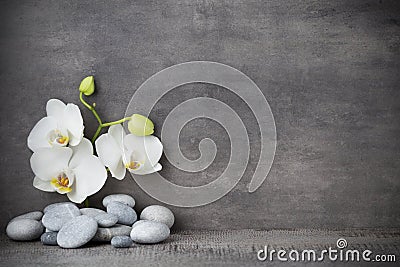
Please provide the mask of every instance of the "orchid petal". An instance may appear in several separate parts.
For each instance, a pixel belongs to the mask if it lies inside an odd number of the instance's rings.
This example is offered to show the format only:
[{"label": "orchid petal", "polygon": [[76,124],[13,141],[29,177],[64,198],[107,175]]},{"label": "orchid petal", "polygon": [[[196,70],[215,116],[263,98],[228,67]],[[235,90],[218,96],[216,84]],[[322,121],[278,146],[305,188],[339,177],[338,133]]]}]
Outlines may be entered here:
[{"label": "orchid petal", "polygon": [[42,180],[49,181],[56,176],[57,176],[59,172],[64,170],[68,167],[68,163],[70,159],[72,154],[72,149],[65,147],[59,147],[55,148],[43,148],[39,149],[35,152],[33,154],[30,160],[31,167],[35,175]]},{"label": "orchid petal", "polygon": [[42,148],[51,147],[51,146],[47,139],[47,136],[49,132],[57,128],[57,122],[55,118],[53,117],[44,117],[46,118],[42,118],[39,122],[38,121],[30,133],[27,140],[28,146],[32,151],[34,151],[40,148]]},{"label": "orchid petal", "polygon": [[137,154],[138,160],[144,160],[141,158],[145,157],[149,162],[151,166],[155,166],[157,164],[161,157],[163,149],[163,145],[157,137],[153,136],[146,136],[140,137],[132,134],[128,134],[124,139],[124,144],[129,154],[133,153]]},{"label": "orchid petal", "polygon": [[109,128],[108,133],[109,134],[112,136],[118,145],[122,153],[123,149],[123,139],[125,138],[126,134],[122,126],[123,125],[118,124],[117,125],[113,125]]},{"label": "orchid petal", "polygon": [[83,123],[83,119],[79,108],[77,105],[69,103],[66,106],[64,113],[62,124],[68,131],[71,134],[69,135],[70,139],[69,143],[71,146],[75,146],[79,144],[83,137],[83,130],[84,128]]},{"label": "orchid petal", "polygon": [[110,169],[112,176],[118,179],[123,179],[125,175],[125,171],[121,171],[121,166],[124,167],[122,161],[122,152],[119,148],[117,142],[109,133],[101,135],[96,141],[95,144],[97,153],[102,163]]},{"label": "orchid petal", "polygon": [[85,157],[90,156],[88,155],[93,155],[93,148],[92,144],[87,138],[83,138],[82,140],[77,146],[71,147],[73,154],[71,159],[69,165],[70,168],[74,168],[79,165],[81,160]]},{"label": "orchid petal", "polygon": [[86,157],[82,159],[80,163],[77,167],[73,169],[75,176],[75,181],[71,188],[73,190],[67,194],[69,199],[75,203],[79,203],[84,202],[85,198],[98,192],[102,188],[105,183],[107,178],[107,174],[106,170],[101,162],[98,157],[92,155]]},{"label": "orchid petal", "polygon": [[36,176],[35,177],[33,181],[33,186],[38,189],[44,191],[48,192],[52,192],[56,191],[52,185],[51,185],[50,181],[46,181],[42,180]]},{"label": "orchid petal", "polygon": [[87,198],[86,194],[85,194],[81,192],[76,192],[76,190],[74,190],[74,185],[71,192],[67,193],[69,200],[75,203],[81,203]]},{"label": "orchid petal", "polygon": [[149,174],[160,171],[162,169],[162,165],[158,163],[154,166],[148,165],[142,166],[144,167],[137,170],[130,170],[131,173],[138,175],[144,175]]},{"label": "orchid petal", "polygon": [[51,116],[55,118],[59,121],[63,121],[64,111],[66,107],[66,106],[61,100],[55,99],[51,99],[47,102],[46,107],[47,116]]},{"label": "orchid petal", "polygon": [[111,173],[112,177],[117,178],[115,179],[121,180],[125,178],[126,172],[126,168],[121,160],[114,166],[110,166],[109,169]]}]

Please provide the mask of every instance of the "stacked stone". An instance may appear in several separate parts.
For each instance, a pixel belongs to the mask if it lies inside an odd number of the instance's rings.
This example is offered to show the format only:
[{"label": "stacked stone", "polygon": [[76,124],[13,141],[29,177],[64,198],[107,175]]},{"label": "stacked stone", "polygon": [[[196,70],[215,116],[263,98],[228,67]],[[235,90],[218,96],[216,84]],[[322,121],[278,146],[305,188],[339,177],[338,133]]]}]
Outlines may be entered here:
[{"label": "stacked stone", "polygon": [[135,209],[135,201],[132,196],[124,194],[115,194],[104,197],[102,203],[106,210],[94,208],[85,208],[79,209],[74,203],[70,202],[55,203],[47,206],[43,211],[37,211],[31,212],[15,217],[9,223],[6,229],[6,233],[10,239],[18,241],[29,241],[39,239],[45,245],[57,245],[63,248],[78,248],[90,242],[110,242],[112,246],[118,248],[131,247],[133,243],[152,244],[161,242],[168,238],[170,234],[170,229],[174,223],[174,215],[169,209],[163,206],[156,205],[148,206],[141,212],[139,221]]}]

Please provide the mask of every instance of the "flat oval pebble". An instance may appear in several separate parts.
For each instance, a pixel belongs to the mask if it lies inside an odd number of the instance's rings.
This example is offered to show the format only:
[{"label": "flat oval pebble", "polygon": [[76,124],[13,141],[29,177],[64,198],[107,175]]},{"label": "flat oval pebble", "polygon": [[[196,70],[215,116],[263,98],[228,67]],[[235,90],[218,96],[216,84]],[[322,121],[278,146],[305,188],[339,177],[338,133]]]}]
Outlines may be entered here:
[{"label": "flat oval pebble", "polygon": [[108,228],[101,228],[99,227],[94,237],[93,237],[92,241],[99,242],[110,242],[113,237],[118,236],[129,236],[131,232],[132,227],[124,225],[115,225],[115,226]]},{"label": "flat oval pebble", "polygon": [[103,210],[95,208],[81,208],[80,211],[82,215],[86,215],[91,217],[95,217],[101,214],[105,214],[107,213]]},{"label": "flat oval pebble", "polygon": [[7,235],[10,239],[18,241],[29,241],[37,239],[41,236],[44,230],[44,228],[40,221],[29,219],[19,219],[11,222],[7,225],[6,232]]},{"label": "flat oval pebble", "polygon": [[46,213],[51,210],[58,207],[59,206],[67,206],[65,205],[73,206],[77,207],[76,204],[75,204],[71,202],[57,202],[59,203],[54,203],[49,205],[44,208],[43,213]]},{"label": "flat oval pebble", "polygon": [[93,218],[97,221],[97,222],[100,227],[110,227],[115,225],[118,221],[118,217],[115,215],[107,213],[103,213],[105,214],[100,214]]},{"label": "flat oval pebble", "polygon": [[116,236],[111,239],[111,245],[116,248],[125,248],[130,247],[133,243],[132,239],[128,236]]},{"label": "flat oval pebble", "polygon": [[56,232],[46,232],[41,235],[41,243],[45,245],[57,245],[57,237],[58,233]]},{"label": "flat oval pebble", "polygon": [[174,215],[171,210],[163,206],[157,205],[152,205],[147,207],[141,212],[140,217],[141,220],[147,220],[159,222],[166,224],[170,229],[173,226],[174,222]]},{"label": "flat oval pebble", "polygon": [[18,216],[13,218],[10,222],[21,219],[28,219],[37,220],[37,221],[41,220],[42,216],[43,216],[43,212],[39,211],[32,211]]},{"label": "flat oval pebble", "polygon": [[130,234],[131,239],[135,242],[139,243],[150,244],[159,243],[169,237],[170,231],[169,227],[163,223],[152,221],[147,221],[141,220],[132,225],[132,230]]},{"label": "flat oval pebble", "polygon": [[137,219],[137,215],[136,213],[131,207],[120,202],[110,202],[107,206],[107,213],[117,216],[119,225],[120,224],[128,225],[132,225]]},{"label": "flat oval pebble", "polygon": [[135,205],[135,201],[134,198],[129,195],[125,194],[113,194],[105,197],[102,202],[103,206],[106,207],[112,202],[118,202],[123,203],[131,207],[132,209]]},{"label": "flat oval pebble", "polygon": [[87,243],[93,238],[96,233],[98,226],[97,222],[92,218],[86,215],[82,215],[72,219],[63,226],[58,233],[57,238],[57,243],[60,247],[67,248],[77,248],[82,246]]},{"label": "flat oval pebble", "polygon": [[59,231],[65,223],[66,223],[75,217],[76,217],[82,214],[81,213],[79,209],[74,205],[64,204],[60,205],[58,205],[51,209],[45,213],[42,219],[42,223],[48,230],[53,231]]}]

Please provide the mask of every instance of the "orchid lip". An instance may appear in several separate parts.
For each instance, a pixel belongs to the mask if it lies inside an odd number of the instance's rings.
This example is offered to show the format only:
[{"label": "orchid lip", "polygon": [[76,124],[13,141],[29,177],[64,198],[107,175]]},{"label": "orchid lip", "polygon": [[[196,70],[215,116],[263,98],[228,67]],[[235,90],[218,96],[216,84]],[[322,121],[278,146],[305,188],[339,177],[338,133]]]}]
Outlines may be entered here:
[{"label": "orchid lip", "polygon": [[125,167],[130,170],[132,171],[136,171],[142,168],[143,167],[143,163],[138,161],[130,161],[130,162],[125,164]]},{"label": "orchid lip", "polygon": [[51,146],[67,146],[69,141],[69,137],[67,135],[63,135],[63,134],[60,130],[56,129],[51,131],[50,131],[47,136],[48,141]]},{"label": "orchid lip", "polygon": [[67,170],[61,172],[55,177],[52,178],[50,182],[51,184],[57,192],[63,194],[68,193],[72,191],[71,186],[74,180],[74,174]]}]

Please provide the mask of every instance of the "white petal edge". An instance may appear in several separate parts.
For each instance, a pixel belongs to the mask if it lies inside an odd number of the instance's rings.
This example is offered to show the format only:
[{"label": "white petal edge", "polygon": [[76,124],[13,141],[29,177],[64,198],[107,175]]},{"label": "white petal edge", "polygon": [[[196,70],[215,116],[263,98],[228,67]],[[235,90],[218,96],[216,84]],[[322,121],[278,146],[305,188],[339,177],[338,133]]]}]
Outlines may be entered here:
[{"label": "white petal edge", "polygon": [[162,165],[158,163],[155,166],[151,167],[144,167],[138,170],[134,171],[129,171],[133,174],[138,175],[143,175],[150,174],[156,172],[161,171],[162,167]]},{"label": "white petal edge", "polygon": [[60,173],[58,172],[65,170],[68,166],[69,161],[72,155],[72,149],[65,147],[59,147],[57,148],[41,148],[34,152],[30,159],[31,168],[35,175],[42,180],[49,181],[57,175]]},{"label": "white petal edge", "polygon": [[93,148],[92,144],[87,138],[83,138],[81,142],[76,146],[71,147],[71,148],[73,152],[72,157],[70,161],[69,166],[70,168],[74,168],[79,165],[81,160],[85,157],[90,156],[88,155],[93,155]]},{"label": "white petal edge", "polygon": [[82,203],[87,197],[85,194],[81,194],[75,191],[74,188],[76,186],[72,186],[72,191],[66,194],[70,201],[71,201],[78,204]]},{"label": "white petal edge", "polygon": [[160,159],[163,151],[163,145],[157,137],[153,136],[146,136],[142,137],[131,134],[128,134],[124,139],[124,146],[128,149],[128,153],[134,151],[139,154],[139,157],[144,154],[145,158],[147,158],[151,166],[155,166]]},{"label": "white petal edge", "polygon": [[108,132],[114,139],[118,145],[121,151],[123,151],[123,141],[126,135],[126,134],[122,126],[123,125],[118,124],[117,125],[113,125],[109,128]]},{"label": "white petal edge", "polygon": [[57,99],[51,99],[47,102],[46,107],[47,116],[51,116],[55,117],[58,121],[62,121],[63,119],[64,111],[66,107],[66,106],[61,100]]},{"label": "white petal edge", "polygon": [[50,181],[44,181],[39,178],[36,175],[33,181],[33,186],[38,189],[47,192],[54,192],[56,191],[50,183]]},{"label": "white petal edge", "polygon": [[72,134],[72,133],[68,131],[69,143],[70,146],[76,146],[80,143],[83,138],[84,134],[83,133],[83,129],[82,132],[80,135],[81,136],[76,136]]},{"label": "white petal edge", "polygon": [[101,162],[98,157],[92,155],[86,157],[82,159],[80,164],[77,167],[73,169],[75,176],[75,181],[71,188],[73,190],[67,194],[69,199],[75,203],[79,203],[83,202],[85,198],[98,192],[104,185],[106,181],[107,177],[107,172],[105,168]]},{"label": "white petal edge", "polygon": [[34,151],[40,148],[44,148],[51,147],[51,146],[47,139],[47,136],[49,132],[56,129],[57,127],[57,122],[55,118],[53,117],[44,117],[36,123],[36,124],[31,131],[27,139],[27,143],[29,148],[33,151]]},{"label": "white petal edge", "polygon": [[123,167],[122,158],[122,152],[119,148],[117,143],[111,135],[107,133],[102,135],[96,140],[95,144],[97,153],[102,163],[110,169],[112,176],[118,179],[122,179],[125,175],[121,169],[121,164]]},{"label": "white petal edge", "polygon": [[83,136],[83,130],[84,128],[83,123],[83,119],[79,108],[76,104],[69,103],[66,107],[64,112],[62,124],[71,134],[70,144],[74,146],[78,144],[81,140]]},{"label": "white petal edge", "polygon": [[121,161],[115,166],[109,167],[110,172],[112,176],[113,177],[119,180],[125,179],[124,178],[126,174],[126,169],[122,161]]}]

